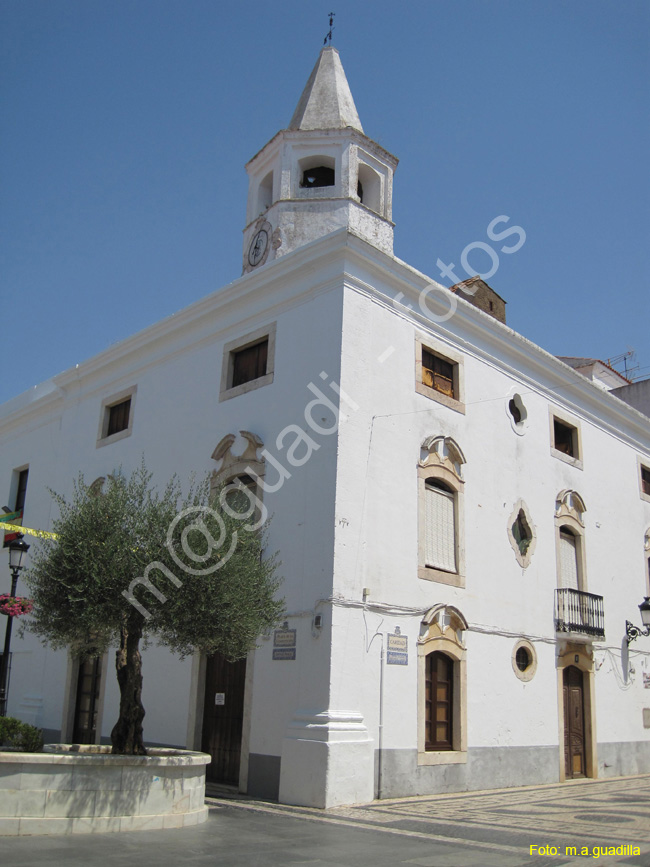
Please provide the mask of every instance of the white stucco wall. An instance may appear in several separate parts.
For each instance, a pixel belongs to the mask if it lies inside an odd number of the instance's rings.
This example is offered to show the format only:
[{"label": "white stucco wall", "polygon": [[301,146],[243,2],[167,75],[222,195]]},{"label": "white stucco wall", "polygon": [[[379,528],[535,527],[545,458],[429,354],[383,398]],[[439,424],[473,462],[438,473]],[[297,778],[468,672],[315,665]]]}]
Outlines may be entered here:
[{"label": "white stucco wall", "polygon": [[[598,742],[648,741],[641,708],[650,705],[650,694],[643,689],[642,670],[650,671],[650,655],[640,640],[631,645],[628,665],[624,620],[640,621],[637,606],[647,590],[643,538],[650,522],[650,506],[639,498],[637,455],[647,455],[650,427],[617,430],[616,407],[611,402],[602,406],[600,418],[593,412],[594,391],[583,401],[579,386],[567,387],[558,364],[557,379],[534,370],[538,348],[524,345],[525,365],[514,369],[506,344],[500,349],[492,332],[501,327],[464,306],[449,322],[437,326],[387,302],[406,286],[361,271],[346,290],[343,335],[342,387],[360,405],[340,434],[335,559],[335,591],[359,604],[364,587],[370,590],[368,602],[423,610],[439,603],[455,605],[466,616],[468,748],[558,745],[558,698],[553,594],[557,586],[555,509],[558,492],[568,488],[579,492],[587,505],[584,534],[587,591],[604,597],[606,639],[594,642],[597,736]],[[365,626],[356,610],[339,608],[340,631],[346,638],[332,648],[333,695],[361,713],[374,739],[379,739],[379,641],[353,656],[351,636],[367,630],[366,646],[376,628],[385,635],[399,626],[409,637],[409,666],[385,666],[383,739],[385,749],[417,748],[417,702],[416,643],[421,616],[367,611]],[[433,435],[451,436],[463,449],[466,587],[458,588],[417,578],[417,465],[422,441]],[[442,353],[445,344],[464,359],[465,415],[415,393],[415,334],[435,340]],[[549,408],[575,421],[581,430],[582,469],[551,455]],[[536,548],[528,569],[518,565],[507,536],[508,519],[520,498],[528,505],[535,527]],[[523,684],[512,671],[511,655],[518,636],[532,640],[538,657],[538,669],[532,681]],[[525,435],[515,434],[506,407],[514,391],[522,395],[528,414]],[[486,326],[484,339],[467,331],[466,312],[470,319],[482,318]]]},{"label": "white stucco wall", "polygon": [[[383,669],[383,747],[388,753],[417,749],[417,641],[423,612],[440,603],[456,606],[467,620],[466,645],[468,775],[472,756],[486,750],[557,750],[559,742],[554,592],[557,585],[554,504],[561,489],[576,489],[587,503],[584,532],[588,591],[604,597],[606,640],[594,643],[597,742],[619,744],[647,741],[640,710],[650,702],[641,677],[650,665],[646,638],[621,651],[626,618],[639,623],[637,607],[646,590],[644,534],[650,526],[650,504],[639,497],[637,457],[650,458],[650,430],[639,414],[463,301],[451,321],[435,327],[417,312],[417,293],[427,278],[341,230],[273,262],[0,409],[0,479],[8,499],[12,471],[29,464],[25,524],[49,530],[54,510],[47,487],[68,494],[79,470],[89,482],[121,465],[126,473],[144,456],[157,481],[213,470],[212,451],[225,434],[251,430],[292,476],[264,501],[273,516],[268,548],[279,551],[289,626],[297,629],[297,660],[272,661],[272,639],[260,639],[253,661],[252,724],[245,737],[249,754],[281,760],[280,795],[287,801],[325,806],[372,798],[380,711],[380,638],[398,627],[408,638],[410,664]],[[439,434],[452,437],[463,450],[465,587],[418,579],[417,463],[424,438]],[[184,745],[188,736],[188,721],[201,705],[203,682],[193,689],[192,660],[179,661],[154,645],[144,654],[145,735],[151,742]],[[68,656],[43,649],[33,637],[15,639],[9,712],[56,731],[61,730]],[[275,321],[276,346],[273,384],[219,402],[224,345]],[[415,391],[415,334],[464,358],[464,415]],[[332,381],[343,388],[345,420],[337,435],[310,434],[319,447],[301,467],[289,464],[286,451],[294,436],[277,440],[288,424],[308,429],[305,413],[311,382],[333,399]],[[96,442],[102,400],[137,384],[132,435],[98,449]],[[551,455],[549,406],[581,427],[582,470]],[[519,499],[525,500],[535,526],[536,548],[528,569],[519,566],[507,537],[507,521]],[[531,682],[521,682],[512,671],[511,654],[518,637],[527,637],[536,648],[538,668]],[[116,716],[118,696],[110,658],[101,734],[108,737]],[[516,390],[529,412],[524,436],[514,433],[506,405]],[[9,586],[8,565],[0,561],[0,586]],[[459,775],[444,784],[461,788],[469,785]],[[320,632],[311,627],[315,612],[324,617]],[[321,425],[332,425],[330,410],[322,409]],[[270,467],[267,478],[273,485],[278,473]],[[363,588],[371,591],[364,611]]]}]

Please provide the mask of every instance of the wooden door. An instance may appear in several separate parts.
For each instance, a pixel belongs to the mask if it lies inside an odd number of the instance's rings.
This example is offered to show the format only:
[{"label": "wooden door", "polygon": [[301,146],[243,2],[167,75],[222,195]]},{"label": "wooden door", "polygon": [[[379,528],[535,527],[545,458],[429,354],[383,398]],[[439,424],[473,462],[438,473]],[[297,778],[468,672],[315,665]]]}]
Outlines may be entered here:
[{"label": "wooden door", "polygon": [[206,781],[238,785],[243,721],[244,692],[246,668],[246,658],[230,664],[221,654],[215,654],[207,659],[202,739],[202,750],[212,756],[212,761],[206,768]]},{"label": "wooden door", "polygon": [[91,657],[80,662],[78,675],[73,730],[73,743],[82,744],[92,744],[96,743],[98,715],[98,708],[101,684],[101,657]]},{"label": "wooden door", "polygon": [[568,666],[563,673],[564,725],[565,769],[565,775],[567,779],[586,776],[585,753],[584,705],[583,694],[583,674],[576,666]]},{"label": "wooden door", "polygon": [[434,652],[426,656],[425,750],[453,750],[452,738],[453,734],[452,712],[453,706],[453,660],[441,652]]}]

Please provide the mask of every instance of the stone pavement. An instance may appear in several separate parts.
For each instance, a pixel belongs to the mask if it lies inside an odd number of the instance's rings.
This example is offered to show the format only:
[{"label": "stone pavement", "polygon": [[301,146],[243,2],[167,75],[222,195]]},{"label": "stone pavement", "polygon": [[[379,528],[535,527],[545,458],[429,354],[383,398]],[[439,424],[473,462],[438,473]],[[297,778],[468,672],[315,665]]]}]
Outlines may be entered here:
[{"label": "stone pavement", "polygon": [[[369,805],[321,811],[257,801],[231,793],[208,799],[210,814],[208,822],[194,829],[53,837],[0,838],[0,865],[10,867],[82,867],[165,867],[169,865],[236,867],[378,867],[402,865],[413,867],[560,867],[577,864],[620,865],[650,867],[650,775],[596,781],[586,780],[554,785],[381,801]],[[626,847],[620,854],[593,856],[605,847]],[[531,852],[531,845],[552,849]],[[632,854],[634,846],[640,848],[640,855]]]}]

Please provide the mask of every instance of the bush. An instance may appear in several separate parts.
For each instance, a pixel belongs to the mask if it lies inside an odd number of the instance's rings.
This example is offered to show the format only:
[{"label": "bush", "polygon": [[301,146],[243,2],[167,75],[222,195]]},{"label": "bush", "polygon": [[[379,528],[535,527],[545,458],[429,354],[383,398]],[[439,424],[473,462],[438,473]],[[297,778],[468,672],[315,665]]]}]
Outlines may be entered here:
[{"label": "bush", "polygon": [[9,717],[0,717],[0,746],[6,746],[22,752],[41,752],[43,745],[43,738],[41,730],[29,724],[24,723],[17,719]]}]

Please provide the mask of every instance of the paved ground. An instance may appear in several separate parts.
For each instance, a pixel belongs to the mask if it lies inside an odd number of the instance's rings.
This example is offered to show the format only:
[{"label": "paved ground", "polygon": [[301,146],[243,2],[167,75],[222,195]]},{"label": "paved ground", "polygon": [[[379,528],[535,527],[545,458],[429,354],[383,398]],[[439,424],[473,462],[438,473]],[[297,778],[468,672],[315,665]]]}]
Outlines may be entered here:
[{"label": "paved ground", "polygon": [[[650,866],[650,775],[602,781],[584,781],[546,786],[376,802],[365,807],[341,808],[325,812],[255,801],[239,796],[209,797],[210,813],[208,822],[195,829],[52,837],[0,838],[0,865],[10,867],[96,867],[165,867],[169,865],[236,867],[378,867],[402,865],[413,867],[560,867],[577,864]],[[617,855],[594,855],[605,847],[630,847]],[[549,853],[531,852],[530,845],[556,847]],[[577,856],[567,852],[565,847],[576,847]],[[641,854],[633,856],[633,847],[639,847]]]}]

